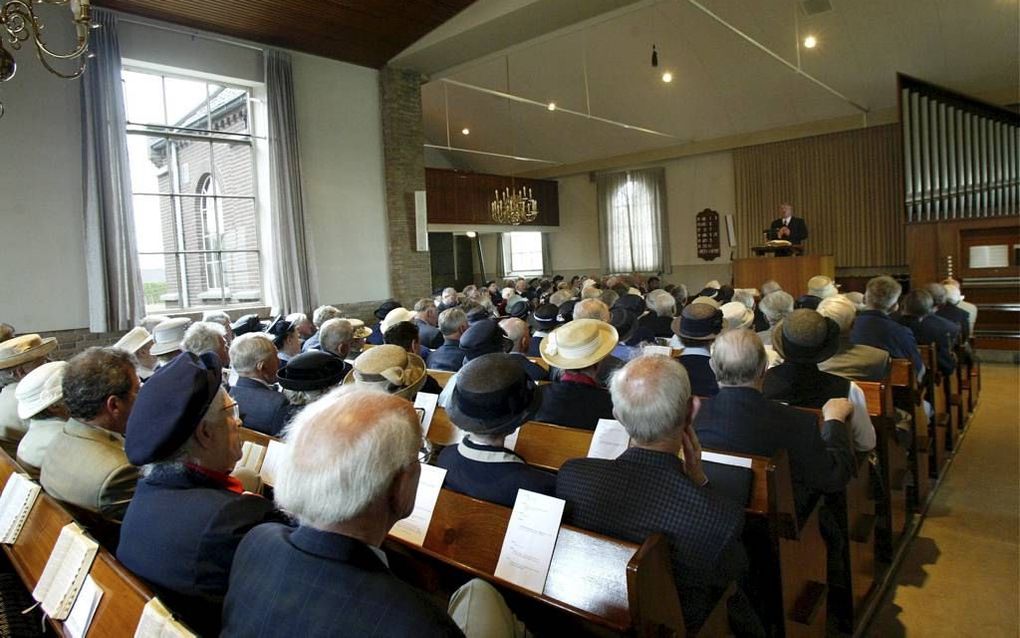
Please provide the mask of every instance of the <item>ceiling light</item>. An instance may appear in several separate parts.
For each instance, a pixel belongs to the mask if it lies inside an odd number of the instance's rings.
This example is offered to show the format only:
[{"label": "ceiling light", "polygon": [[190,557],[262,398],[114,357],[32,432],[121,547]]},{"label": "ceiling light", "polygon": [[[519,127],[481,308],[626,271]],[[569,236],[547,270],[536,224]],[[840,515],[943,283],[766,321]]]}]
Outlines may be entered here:
[{"label": "ceiling light", "polygon": [[817,43],[817,39],[812,35],[810,35],[804,38],[803,44],[805,48],[811,49],[815,47]]},{"label": "ceiling light", "polygon": [[663,73],[661,78],[663,82],[668,83],[672,82],[673,78],[673,76],[671,72],[667,71]]},{"label": "ceiling light", "polygon": [[470,129],[466,127],[462,129],[461,133],[466,136],[470,134]]},{"label": "ceiling light", "polygon": [[546,108],[550,111],[555,111],[557,107],[555,102],[550,102]]},{"label": "ceiling light", "polygon": [[475,238],[477,235],[478,234],[474,231],[468,231],[467,230],[466,235],[468,238]]}]

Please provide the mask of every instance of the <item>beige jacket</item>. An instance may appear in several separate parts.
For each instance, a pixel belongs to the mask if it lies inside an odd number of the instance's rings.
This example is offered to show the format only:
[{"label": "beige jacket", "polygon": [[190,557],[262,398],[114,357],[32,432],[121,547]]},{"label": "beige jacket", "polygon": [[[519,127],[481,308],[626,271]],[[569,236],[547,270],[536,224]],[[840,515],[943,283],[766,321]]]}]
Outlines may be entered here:
[{"label": "beige jacket", "polygon": [[817,364],[820,370],[851,380],[872,381],[880,381],[886,379],[890,371],[890,357],[887,351],[865,345],[854,345],[841,337],[840,347],[836,354],[830,358]]},{"label": "beige jacket", "polygon": [[50,444],[62,430],[66,422],[60,419],[33,419],[29,423],[29,430],[17,445],[17,461],[28,473],[32,478],[38,480],[41,466],[46,452]]},{"label": "beige jacket", "polygon": [[137,468],[129,463],[124,452],[122,437],[109,431],[70,419],[50,443],[43,459],[41,470],[41,483],[44,490],[54,498],[77,507],[100,514],[105,519],[120,522],[134,492],[139,475]]}]

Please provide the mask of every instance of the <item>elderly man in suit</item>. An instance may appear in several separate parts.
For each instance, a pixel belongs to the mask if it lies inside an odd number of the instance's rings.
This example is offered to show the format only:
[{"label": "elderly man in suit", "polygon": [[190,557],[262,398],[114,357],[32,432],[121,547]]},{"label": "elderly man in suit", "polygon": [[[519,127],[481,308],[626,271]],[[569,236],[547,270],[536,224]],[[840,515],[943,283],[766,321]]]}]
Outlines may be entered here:
[{"label": "elderly man in suit", "polygon": [[325,322],[317,333],[320,340],[319,349],[326,353],[343,361],[344,369],[344,374],[350,371],[351,365],[345,361],[351,356],[355,332],[354,326],[347,319],[335,318]]},{"label": "elderly man in suit", "polygon": [[[281,508],[298,519],[297,529],[273,522],[255,527],[242,540],[234,558],[224,610],[222,636],[282,635],[358,637],[369,636],[461,636],[461,631],[452,618],[469,621],[478,635],[508,636],[515,628],[508,610],[489,585],[472,580],[453,596],[448,614],[434,604],[428,595],[401,581],[390,570],[381,546],[393,524],[412,513],[420,472],[421,429],[412,403],[399,397],[355,386],[333,393],[306,408],[293,421],[279,465],[274,497]],[[485,598],[501,603],[501,610],[469,608]]]},{"label": "elderly man in suit", "polygon": [[669,338],[674,335],[671,328],[676,309],[676,300],[672,295],[663,290],[651,290],[644,299],[649,311],[638,319],[638,327],[646,329],[656,337],[663,338]]},{"label": "elderly man in suit", "polygon": [[550,372],[527,358],[530,347],[531,338],[529,326],[523,319],[512,317],[503,320],[498,324],[513,343],[510,353],[524,369],[530,379],[534,381],[548,380]]},{"label": "elderly man in suit", "polygon": [[426,298],[418,300],[415,304],[413,309],[416,314],[413,323],[418,327],[420,344],[430,349],[434,349],[438,348],[442,345],[444,340],[441,332],[438,328],[438,312],[433,301]]},{"label": "elderly man in suit", "polygon": [[[706,488],[708,481],[701,465],[701,448],[691,423],[699,409],[684,368],[668,357],[647,355],[630,360],[613,378],[610,386],[615,416],[631,436],[632,446],[615,460],[595,459],[576,459],[565,462],[557,476],[557,496],[568,502],[566,522],[612,537],[641,542],[653,533],[663,533],[671,543],[673,568],[688,633],[696,634],[729,583],[741,577],[747,568],[741,538],[744,517],[742,508]],[[756,619],[742,618],[747,623],[756,625]]]},{"label": "elderly man in suit", "polygon": [[851,343],[850,338],[853,325],[856,319],[856,309],[854,303],[842,294],[824,299],[818,306],[817,312],[823,316],[833,320],[840,328],[839,346],[835,354],[818,364],[819,369],[851,380],[872,381],[881,381],[888,377],[891,364],[891,359],[888,352],[871,346]]},{"label": "elderly man in suit", "polygon": [[343,317],[343,313],[337,308],[333,306],[325,305],[315,309],[312,316],[312,322],[317,331],[303,341],[302,348],[303,352],[312,349],[319,349],[320,339],[319,332],[324,324],[331,319]]},{"label": "elderly man in suit", "polygon": [[936,314],[932,295],[926,289],[916,289],[907,294],[903,299],[897,321],[911,330],[919,345],[934,345],[938,370],[944,375],[952,374],[956,368],[957,362],[954,352],[954,345],[961,333],[961,325]]},{"label": "elderly man in suit", "polygon": [[47,362],[50,354],[58,346],[56,338],[51,337],[44,339],[35,333],[10,338],[0,343],[0,406],[0,445],[10,456],[14,457],[20,440],[24,437],[29,427],[28,421],[19,418],[16,394],[19,382],[31,372]]},{"label": "elderly man in suit", "polygon": [[908,327],[899,325],[891,315],[897,309],[902,287],[896,280],[888,276],[880,276],[870,279],[866,288],[865,299],[866,309],[859,313],[850,333],[850,343],[867,345],[887,351],[892,358],[904,358],[910,360],[919,379],[924,375],[925,367],[921,359],[915,338]]},{"label": "elderly man in suit", "polygon": [[612,401],[608,391],[598,383],[597,376],[600,362],[610,354],[618,341],[617,332],[611,324],[595,319],[575,319],[551,332],[541,343],[542,358],[551,366],[562,370],[558,380],[541,388],[542,404],[536,417],[540,421],[571,427],[594,430],[600,418],[612,418]]},{"label": "elderly man in suit", "polygon": [[241,456],[239,405],[223,388],[219,359],[208,353],[198,356],[188,353],[168,364],[141,389],[127,424],[125,451],[130,461],[145,470],[125,515],[116,556],[124,566],[154,586],[160,594],[201,635],[215,635],[219,633],[221,611],[234,552],[245,533],[260,522],[280,519],[270,500],[245,492],[239,480],[230,475]]},{"label": "elderly man in suit", "polygon": [[794,245],[798,245],[808,238],[808,231],[804,219],[794,216],[792,204],[784,203],[779,206],[780,217],[771,222],[770,229],[775,239],[786,240]]},{"label": "elderly man in suit", "polygon": [[125,455],[123,435],[140,386],[131,355],[118,349],[92,347],[69,360],[62,384],[63,396],[70,418],[48,446],[41,466],[40,481],[45,491],[56,499],[115,522],[120,521],[134,493],[138,472]]},{"label": "elderly man in suit", "polygon": [[458,307],[451,307],[441,312],[438,320],[439,326],[444,338],[443,344],[431,353],[427,362],[429,369],[457,372],[463,364],[465,353],[460,346],[460,339],[468,327],[467,315]]},{"label": "elderly man in suit", "polygon": [[235,339],[230,348],[230,357],[239,378],[229,393],[239,404],[243,419],[247,427],[272,436],[278,435],[295,410],[276,386],[279,361],[273,341],[263,333],[249,333]]}]

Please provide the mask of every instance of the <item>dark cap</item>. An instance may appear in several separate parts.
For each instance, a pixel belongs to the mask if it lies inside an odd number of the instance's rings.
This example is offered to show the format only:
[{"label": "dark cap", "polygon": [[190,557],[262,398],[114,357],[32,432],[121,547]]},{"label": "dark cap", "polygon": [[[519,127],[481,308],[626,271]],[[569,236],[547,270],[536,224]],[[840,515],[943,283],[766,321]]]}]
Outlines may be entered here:
[{"label": "dark cap", "polygon": [[279,385],[286,389],[297,391],[308,391],[325,389],[339,384],[347,371],[342,358],[317,350],[310,350],[292,358],[285,367],[278,372]]},{"label": "dark cap", "polygon": [[374,312],[374,316],[381,321],[385,318],[388,313],[397,308],[402,307],[400,303],[394,300],[387,300],[378,307]]},{"label": "dark cap", "polygon": [[625,308],[615,304],[610,314],[610,324],[616,329],[621,340],[626,340],[634,326],[637,316]]},{"label": "dark cap", "polygon": [[546,331],[552,330],[560,324],[557,318],[559,313],[557,306],[548,303],[538,306],[530,318],[530,322],[535,329]]},{"label": "dark cap", "polygon": [[509,434],[534,416],[541,404],[541,395],[527,375],[522,364],[514,356],[500,353],[491,353],[465,363],[458,373],[448,408],[449,418],[461,429],[471,433],[496,436]]},{"label": "dark cap", "polygon": [[645,310],[646,306],[645,300],[640,296],[632,294],[626,294],[621,296],[614,304],[614,308],[621,307],[637,317],[641,315]]},{"label": "dark cap", "polygon": [[557,321],[561,323],[566,323],[572,320],[574,308],[579,301],[575,299],[571,299],[562,303],[558,308]]},{"label": "dark cap", "polygon": [[733,287],[727,284],[723,284],[718,290],[717,296],[714,297],[721,305],[732,301],[735,291]]},{"label": "dark cap", "polygon": [[527,301],[522,299],[510,304],[506,309],[507,316],[518,318],[525,320],[527,319],[529,312],[530,305]]},{"label": "dark cap", "polygon": [[675,318],[671,325],[673,332],[682,339],[697,340],[712,340],[721,333],[723,324],[723,313],[717,308],[709,304],[693,303],[684,307],[680,317]]},{"label": "dark cap", "polygon": [[821,298],[813,295],[802,295],[796,299],[795,305],[795,309],[803,309],[816,310],[822,300]]},{"label": "dark cap", "polygon": [[465,352],[467,361],[492,353],[504,353],[509,351],[513,345],[512,341],[507,337],[505,332],[495,321],[485,320],[471,325],[464,333],[460,340],[460,346]]},{"label": "dark cap", "polygon": [[482,307],[476,307],[469,311],[466,315],[469,325],[472,325],[481,321],[483,321],[493,318],[489,311]]},{"label": "dark cap", "polygon": [[193,433],[211,404],[222,383],[221,366],[216,354],[206,353],[197,356],[186,351],[158,370],[141,387],[126,425],[125,452],[132,465],[139,466],[166,459],[183,445]]},{"label": "dark cap", "polygon": [[256,314],[250,314],[240,317],[230,325],[235,336],[240,336],[247,333],[258,332],[262,330],[261,322]]},{"label": "dark cap", "polygon": [[288,333],[290,333],[294,326],[281,315],[271,321],[270,325],[267,327],[266,332],[273,340],[274,344],[277,348],[281,348]]},{"label": "dark cap", "polygon": [[774,326],[772,332],[772,341],[776,350],[786,362],[816,364],[832,357],[838,349],[840,332],[839,325],[831,319],[809,309],[797,309]]}]

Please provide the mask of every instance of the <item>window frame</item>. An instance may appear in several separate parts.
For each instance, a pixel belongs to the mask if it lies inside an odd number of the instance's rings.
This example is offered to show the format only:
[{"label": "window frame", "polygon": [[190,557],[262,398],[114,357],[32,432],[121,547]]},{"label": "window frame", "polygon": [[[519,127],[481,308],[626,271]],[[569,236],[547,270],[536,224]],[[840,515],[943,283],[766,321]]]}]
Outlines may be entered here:
[{"label": "window frame", "polygon": [[[504,264],[505,276],[536,277],[543,275],[546,267],[545,260],[545,234],[540,231],[511,231],[502,233],[501,237],[504,260]],[[533,269],[519,269],[515,267],[514,258],[515,254],[522,254],[523,251],[516,253],[513,251],[514,235],[522,235],[524,234],[534,234],[539,236],[539,248],[537,253],[541,268],[537,271]],[[529,254],[534,254],[534,251],[525,251]]]}]

